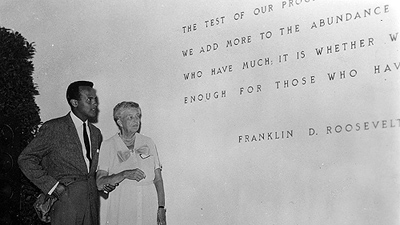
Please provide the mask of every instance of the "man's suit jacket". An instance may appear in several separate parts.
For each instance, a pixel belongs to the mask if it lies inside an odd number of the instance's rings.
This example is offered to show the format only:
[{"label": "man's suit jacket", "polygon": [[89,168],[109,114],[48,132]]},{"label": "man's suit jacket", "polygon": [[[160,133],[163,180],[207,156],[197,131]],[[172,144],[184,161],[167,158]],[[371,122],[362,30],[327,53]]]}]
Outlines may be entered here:
[{"label": "man's suit jacket", "polygon": [[89,123],[91,146],[92,163],[89,173],[83,157],[82,146],[74,124],[70,115],[54,119],[44,123],[37,135],[22,152],[19,157],[18,162],[22,171],[26,176],[30,180],[45,193],[48,193],[58,181],[68,186],[66,190],[60,198],[53,206],[51,214],[52,224],[98,224],[98,212],[99,202],[97,189],[95,179],[95,173],[97,168],[100,145],[102,140],[100,129]]}]

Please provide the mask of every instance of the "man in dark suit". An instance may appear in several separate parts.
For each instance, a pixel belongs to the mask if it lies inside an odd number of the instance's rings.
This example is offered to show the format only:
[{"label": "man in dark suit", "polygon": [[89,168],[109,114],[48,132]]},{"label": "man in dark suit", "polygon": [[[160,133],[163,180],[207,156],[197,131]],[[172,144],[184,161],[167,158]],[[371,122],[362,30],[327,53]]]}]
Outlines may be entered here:
[{"label": "man in dark suit", "polygon": [[58,198],[51,209],[50,216],[52,224],[78,225],[97,225],[99,222],[99,200],[95,177],[95,173],[97,168],[100,145],[102,141],[102,136],[100,130],[88,121],[88,119],[97,117],[98,109],[98,104],[96,92],[93,88],[93,83],[88,81],[75,81],[68,86],[66,97],[71,109],[68,115],[45,122],[36,136],[21,153],[18,160],[19,165],[23,173],[38,187],[45,193],[52,195]]}]

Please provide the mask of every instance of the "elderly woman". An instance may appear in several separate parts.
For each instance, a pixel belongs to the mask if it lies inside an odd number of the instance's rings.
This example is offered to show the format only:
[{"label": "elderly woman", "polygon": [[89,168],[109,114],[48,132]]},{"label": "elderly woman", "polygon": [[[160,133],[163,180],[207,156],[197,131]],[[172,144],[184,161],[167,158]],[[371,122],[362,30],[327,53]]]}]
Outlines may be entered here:
[{"label": "elderly woman", "polygon": [[114,107],[113,116],[120,132],[103,142],[100,152],[97,175],[97,188],[106,192],[108,185],[118,185],[114,191],[109,193],[108,201],[106,205],[107,209],[101,210],[107,214],[102,216],[106,221],[100,221],[104,224],[116,224],[120,225],[131,224],[139,225],[166,224],[165,209],[165,199],[161,167],[156,147],[152,139],[139,133],[141,125],[141,110],[138,104],[134,102],[121,102]]}]

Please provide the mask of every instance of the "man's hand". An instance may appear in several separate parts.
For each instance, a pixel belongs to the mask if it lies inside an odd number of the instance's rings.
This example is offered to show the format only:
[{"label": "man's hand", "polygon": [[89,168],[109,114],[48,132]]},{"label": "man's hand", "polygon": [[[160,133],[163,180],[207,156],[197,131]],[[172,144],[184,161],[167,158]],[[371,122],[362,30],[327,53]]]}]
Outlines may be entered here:
[{"label": "man's hand", "polygon": [[65,190],[66,192],[66,186],[62,185],[64,184],[59,183],[55,189],[53,193],[54,196],[58,199],[60,199],[61,195],[64,194]]},{"label": "man's hand", "polygon": [[114,184],[105,184],[103,187],[103,192],[107,194],[110,192],[111,192],[119,185],[117,182],[116,184],[112,185]]}]

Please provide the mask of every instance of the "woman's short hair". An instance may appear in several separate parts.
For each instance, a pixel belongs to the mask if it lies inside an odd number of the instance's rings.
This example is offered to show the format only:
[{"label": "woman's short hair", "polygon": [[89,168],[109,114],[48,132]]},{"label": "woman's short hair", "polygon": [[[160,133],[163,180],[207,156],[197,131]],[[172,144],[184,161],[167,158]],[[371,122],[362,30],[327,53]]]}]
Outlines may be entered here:
[{"label": "woman's short hair", "polygon": [[113,112],[114,121],[117,122],[117,121],[120,117],[122,113],[125,109],[131,108],[140,109],[140,107],[138,103],[130,101],[124,101],[119,103],[114,107]]}]

